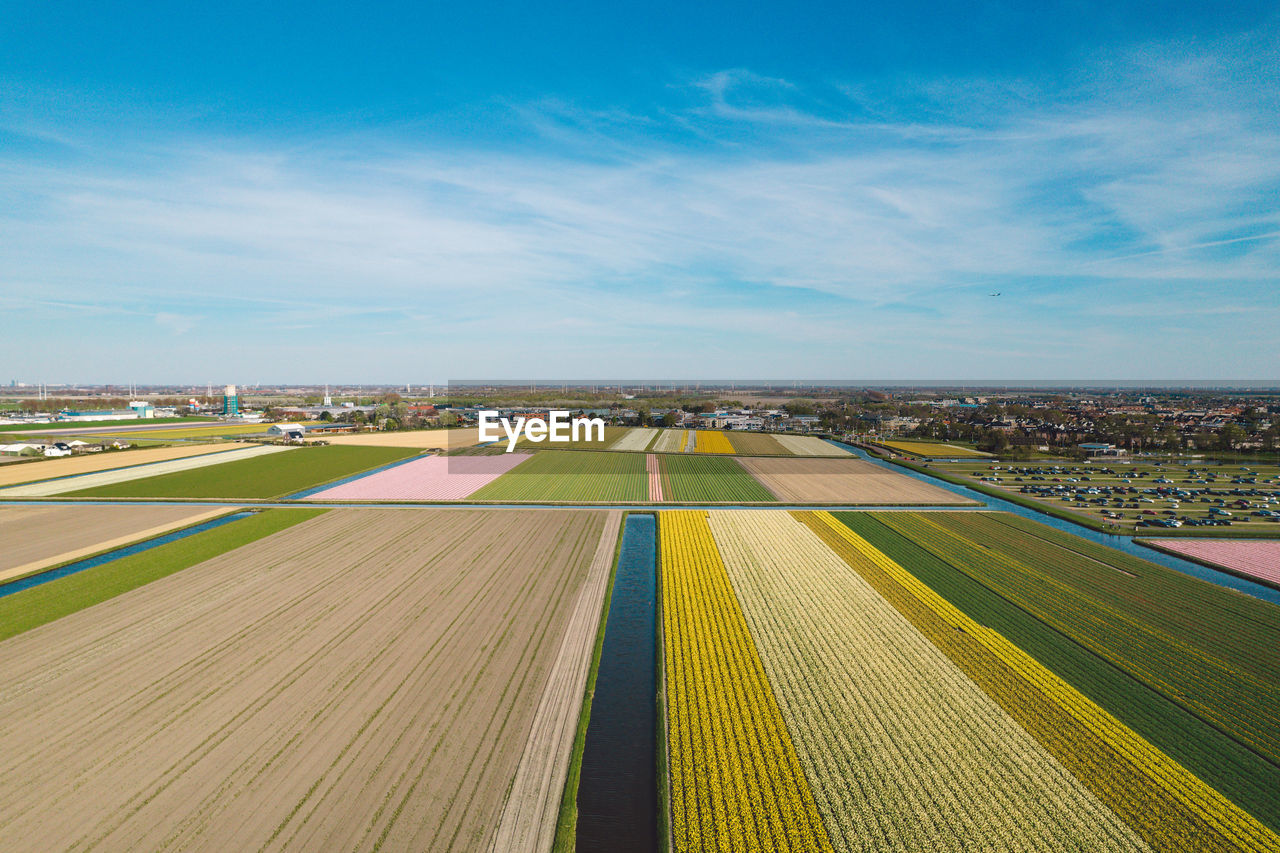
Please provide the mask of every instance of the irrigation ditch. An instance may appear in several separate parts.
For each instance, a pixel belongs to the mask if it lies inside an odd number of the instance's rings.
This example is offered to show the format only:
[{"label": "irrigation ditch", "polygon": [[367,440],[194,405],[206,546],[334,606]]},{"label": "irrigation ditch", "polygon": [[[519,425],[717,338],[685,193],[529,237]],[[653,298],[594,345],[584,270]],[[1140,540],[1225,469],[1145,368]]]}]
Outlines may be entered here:
[{"label": "irrigation ditch", "polygon": [[658,847],[658,816],[657,587],[657,519],[653,513],[631,513],[626,518],[584,748],[577,798],[578,814],[576,846],[579,851],[615,851],[619,853],[656,853]]}]

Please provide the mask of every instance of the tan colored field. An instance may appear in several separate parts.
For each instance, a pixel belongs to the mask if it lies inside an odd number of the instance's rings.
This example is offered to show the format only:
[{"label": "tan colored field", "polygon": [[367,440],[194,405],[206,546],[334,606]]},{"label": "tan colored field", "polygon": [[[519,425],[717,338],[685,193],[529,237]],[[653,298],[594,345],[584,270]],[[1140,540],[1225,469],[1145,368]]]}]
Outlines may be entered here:
[{"label": "tan colored field", "polygon": [[224,514],[234,509],[225,507],[211,510],[180,506],[71,506],[44,505],[0,507],[0,541],[5,545],[0,551],[0,582],[166,532]]},{"label": "tan colored field", "polygon": [[938,487],[881,468],[872,463],[856,459],[801,459],[781,457],[739,458],[743,466],[782,501],[863,504],[965,504],[966,499]]},{"label": "tan colored field", "polygon": [[341,434],[326,436],[311,436],[324,440],[333,445],[343,445],[397,447],[428,449],[452,449],[474,445],[479,442],[478,428],[459,428],[455,429],[424,430],[397,432],[379,432],[355,434]]},{"label": "tan colored field", "polygon": [[773,437],[790,453],[800,456],[812,456],[843,457],[851,455],[845,450],[815,436],[793,435],[778,434]]},{"label": "tan colored field", "polygon": [[182,458],[229,450],[238,447],[247,447],[252,445],[235,442],[212,444],[169,447],[123,451],[109,451],[91,455],[57,458],[0,468],[0,486],[4,486],[58,477],[69,476],[113,469],[121,467]]},{"label": "tan colored field", "polygon": [[601,511],[338,510],[0,643],[0,778],[21,783],[0,785],[0,849],[95,847],[105,849],[483,850],[492,836],[607,518]]},{"label": "tan colored field", "polygon": [[490,848],[495,853],[541,853],[552,848],[574,740],[602,610],[622,518],[622,512],[614,511],[609,514],[585,583],[580,592],[536,714],[502,817]]},{"label": "tan colored field", "polygon": [[151,477],[288,451],[296,449],[286,445],[223,445],[225,452],[150,463],[46,481],[7,487],[0,490],[0,497],[9,498],[16,497],[51,496]]},{"label": "tan colored field", "polygon": [[886,447],[913,455],[927,457],[988,457],[992,455],[972,448],[942,442],[898,440],[876,442]]}]

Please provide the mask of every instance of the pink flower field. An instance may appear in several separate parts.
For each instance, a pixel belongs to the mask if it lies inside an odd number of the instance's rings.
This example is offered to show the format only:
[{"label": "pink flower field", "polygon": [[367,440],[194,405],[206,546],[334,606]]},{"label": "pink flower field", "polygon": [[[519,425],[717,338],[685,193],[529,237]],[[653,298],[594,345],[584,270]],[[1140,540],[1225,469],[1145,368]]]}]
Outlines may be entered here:
[{"label": "pink flower field", "polygon": [[529,458],[530,454],[506,453],[497,455],[443,457],[439,456],[425,457],[313,494],[309,500],[461,500]]},{"label": "pink flower field", "polygon": [[1166,550],[1205,561],[1241,574],[1273,584],[1280,584],[1280,540],[1205,540],[1159,539],[1150,541]]}]

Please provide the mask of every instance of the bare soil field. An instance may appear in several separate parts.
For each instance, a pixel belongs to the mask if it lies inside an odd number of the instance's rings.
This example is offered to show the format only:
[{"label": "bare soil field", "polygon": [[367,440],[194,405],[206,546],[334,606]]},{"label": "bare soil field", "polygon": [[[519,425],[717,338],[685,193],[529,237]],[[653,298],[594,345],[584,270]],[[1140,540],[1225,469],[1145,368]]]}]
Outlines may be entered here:
[{"label": "bare soil field", "polygon": [[484,850],[491,840],[607,519],[604,512],[348,509],[329,513],[0,643],[0,829],[0,850],[67,848]]},{"label": "bare soil field", "polygon": [[255,445],[244,447],[235,447],[224,453],[207,454],[85,474],[48,481],[17,485],[0,490],[0,497],[53,496],[81,490],[120,483],[262,456],[297,449],[282,445]]},{"label": "bare soil field", "polygon": [[849,452],[815,436],[791,435],[784,435],[780,434],[773,437],[789,452],[798,456],[813,456],[846,457],[851,455]]},{"label": "bare soil field", "polygon": [[139,506],[135,507],[43,505],[0,507],[0,582],[34,572],[38,570],[193,524],[228,512],[231,508],[206,509],[178,506]]},{"label": "bare soil field", "polygon": [[332,445],[341,445],[395,447],[426,449],[454,449],[473,445],[479,442],[478,428],[461,428],[395,432],[381,432],[358,434],[343,434],[324,436],[323,440]]},{"label": "bare soil field", "polygon": [[620,510],[609,513],[585,583],[582,587],[541,699],[502,817],[490,848],[495,853],[541,853],[552,848],[576,730],[581,709],[594,646],[622,519]]},{"label": "bare soil field", "polygon": [[122,467],[183,458],[224,451],[251,445],[225,442],[216,444],[168,447],[122,451],[111,451],[90,455],[56,458],[0,468],[0,487],[50,478],[69,476],[113,469]]},{"label": "bare soil field", "polygon": [[739,462],[781,501],[865,504],[965,504],[967,500],[950,492],[906,476],[887,471],[871,463],[856,459],[801,459],[781,457],[740,458]]}]

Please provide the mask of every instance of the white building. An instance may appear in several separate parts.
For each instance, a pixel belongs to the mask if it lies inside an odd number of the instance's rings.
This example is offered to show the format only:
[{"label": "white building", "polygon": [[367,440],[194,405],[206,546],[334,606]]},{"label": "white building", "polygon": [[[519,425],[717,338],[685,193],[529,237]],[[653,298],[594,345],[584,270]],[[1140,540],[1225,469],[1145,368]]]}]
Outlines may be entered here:
[{"label": "white building", "polygon": [[305,434],[306,428],[303,424],[289,423],[277,423],[270,426],[267,431],[268,435],[285,437],[291,439],[301,439]]}]

